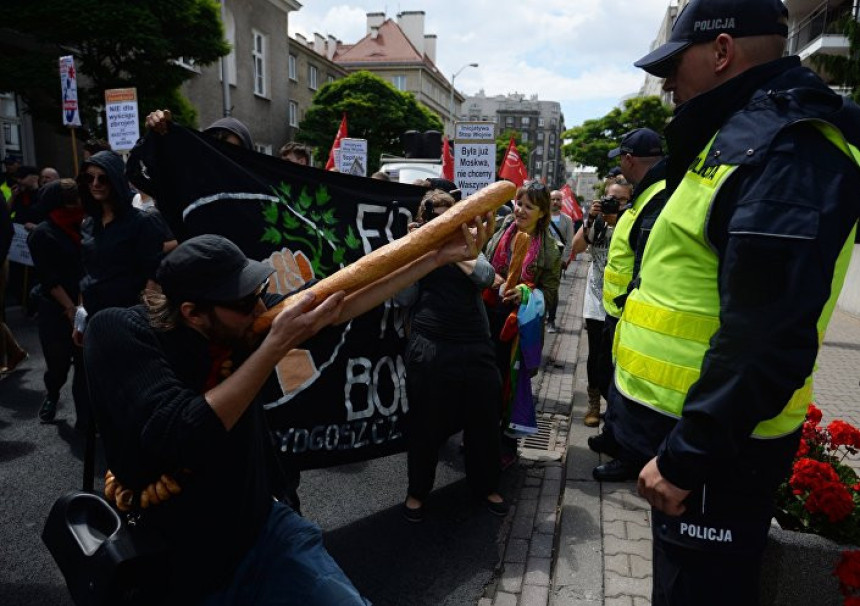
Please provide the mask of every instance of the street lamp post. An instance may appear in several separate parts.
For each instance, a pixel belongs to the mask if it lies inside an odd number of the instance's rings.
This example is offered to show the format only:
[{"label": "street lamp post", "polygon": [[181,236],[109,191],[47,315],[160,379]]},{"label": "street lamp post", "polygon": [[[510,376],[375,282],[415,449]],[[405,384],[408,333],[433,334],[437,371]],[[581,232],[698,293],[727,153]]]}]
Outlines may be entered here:
[{"label": "street lamp post", "polygon": [[454,92],[455,88],[454,83],[456,78],[462,71],[468,67],[472,67],[476,68],[480,65],[477,63],[470,63],[463,66],[452,75],[451,82],[451,86],[449,104],[449,111],[451,126],[451,135],[453,135],[454,123]]}]

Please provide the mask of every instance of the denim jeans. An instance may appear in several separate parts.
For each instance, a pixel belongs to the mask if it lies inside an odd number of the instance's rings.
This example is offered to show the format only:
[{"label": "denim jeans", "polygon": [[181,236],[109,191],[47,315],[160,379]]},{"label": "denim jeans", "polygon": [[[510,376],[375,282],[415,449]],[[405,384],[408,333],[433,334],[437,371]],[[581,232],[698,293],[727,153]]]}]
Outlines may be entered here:
[{"label": "denim jeans", "polygon": [[279,502],[274,504],[266,524],[256,542],[240,563],[232,581],[227,588],[204,599],[201,606],[354,606],[369,606],[370,602],[362,597],[323,546],[321,528],[297,514],[287,506]]}]

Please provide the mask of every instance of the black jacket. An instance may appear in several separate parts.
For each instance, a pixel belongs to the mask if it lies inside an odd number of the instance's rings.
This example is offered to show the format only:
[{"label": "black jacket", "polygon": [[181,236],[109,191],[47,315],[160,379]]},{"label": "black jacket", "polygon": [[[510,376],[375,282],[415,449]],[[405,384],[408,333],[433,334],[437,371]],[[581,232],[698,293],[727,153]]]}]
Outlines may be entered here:
[{"label": "black jacket", "polygon": [[137,491],[167,472],[181,478],[182,492],[167,501],[143,511],[143,522],[159,529],[174,549],[170,568],[181,576],[173,580],[171,597],[183,596],[177,603],[189,603],[229,582],[237,564],[255,541],[271,510],[273,490],[267,448],[271,447],[260,406],[251,404],[233,428],[228,432],[203,396],[213,364],[208,341],[200,333],[184,326],[158,333],[149,326],[143,306],[127,309],[109,309],[94,316],[88,325],[84,350],[93,407],[104,444],[107,464],[122,485]]},{"label": "black jacket", "polygon": [[[700,378],[688,391],[681,420],[677,423],[642,406],[622,406],[621,439],[645,459],[659,452],[658,464],[662,474],[679,487],[693,488],[716,477],[730,477],[756,464],[774,475],[749,479],[765,487],[779,481],[797,445],[797,433],[781,439],[759,440],[750,437],[755,425],[778,414],[812,371],[818,351],[817,321],[830,292],[836,258],[860,214],[860,171],[853,162],[805,121],[814,117],[837,126],[851,143],[860,146],[860,109],[835,94],[794,56],[759,66],[680,106],[666,132],[669,155],[667,184],[670,196],[695,157],[719,131],[706,165],[730,164],[738,166],[717,195],[705,230],[719,259],[720,326],[704,358]],[[773,455],[774,465],[761,462]]]},{"label": "black jacket", "polygon": [[163,234],[156,219],[132,206],[132,194],[124,175],[124,164],[120,156],[114,152],[106,151],[95,154],[82,166],[81,174],[85,174],[87,164],[97,166],[106,172],[116,199],[114,219],[106,225],[102,225],[100,204],[93,199],[85,182],[81,181],[79,188],[84,206],[89,216],[84,221],[81,228],[83,259],[85,274],[80,285],[84,305],[90,315],[108,307],[128,307],[138,303],[140,294],[148,279],[154,278],[155,272],[162,256]]}]

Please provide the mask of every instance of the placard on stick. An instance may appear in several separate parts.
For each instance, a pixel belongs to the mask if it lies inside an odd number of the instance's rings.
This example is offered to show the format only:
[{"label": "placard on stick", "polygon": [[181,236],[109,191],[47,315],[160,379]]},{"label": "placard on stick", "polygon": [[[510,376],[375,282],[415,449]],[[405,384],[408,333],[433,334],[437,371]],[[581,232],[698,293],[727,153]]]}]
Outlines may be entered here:
[{"label": "placard on stick", "polygon": [[495,141],[495,124],[491,122],[455,122],[454,156],[454,170],[455,182],[462,192],[464,198],[494,182],[496,178],[495,163],[496,146]]},{"label": "placard on stick", "polygon": [[140,137],[136,88],[125,88],[121,89],[109,89],[105,91],[106,115],[109,142],[113,151],[124,151],[132,149]]}]

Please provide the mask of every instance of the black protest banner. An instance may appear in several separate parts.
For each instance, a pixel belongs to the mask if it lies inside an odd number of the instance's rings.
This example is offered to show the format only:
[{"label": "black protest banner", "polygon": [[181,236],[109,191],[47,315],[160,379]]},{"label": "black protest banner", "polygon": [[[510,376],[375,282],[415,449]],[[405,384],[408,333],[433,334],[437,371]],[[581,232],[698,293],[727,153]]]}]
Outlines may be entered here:
[{"label": "black protest banner", "polygon": [[[234,241],[249,257],[272,264],[276,271],[272,283],[284,295],[315,279],[323,278],[367,253],[403,236],[424,191],[415,186],[380,181],[301,166],[210,139],[205,135],[173,125],[165,136],[151,133],[132,151],[128,164],[129,178],[137,187],[153,196],[174,233],[181,239],[205,233],[217,233]],[[386,304],[340,327],[329,327],[286,357],[277,367],[277,385],[264,398],[275,443],[291,465],[307,469],[370,459],[404,450],[403,423],[408,407],[405,385],[403,311]]]}]

